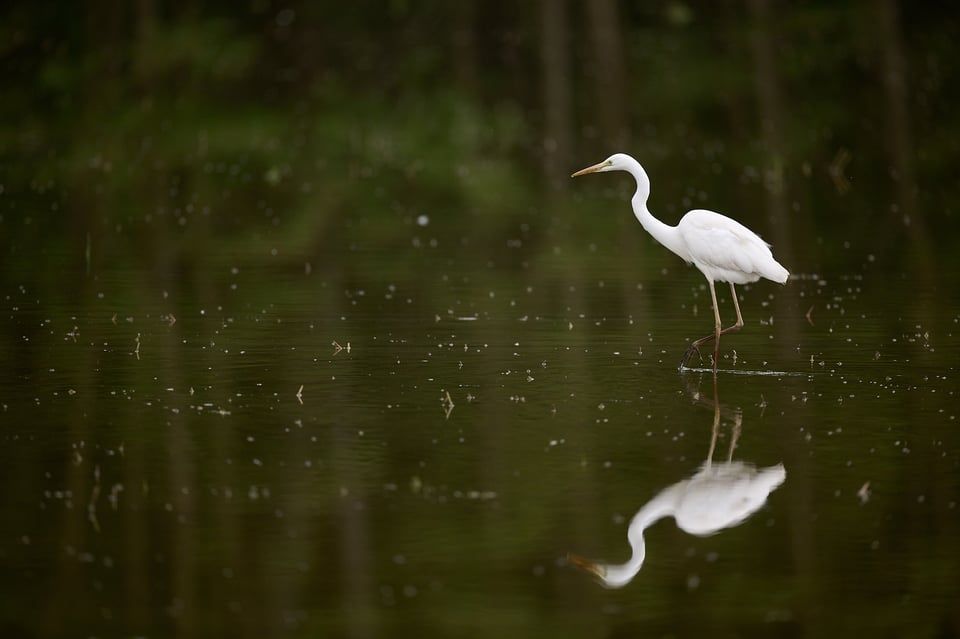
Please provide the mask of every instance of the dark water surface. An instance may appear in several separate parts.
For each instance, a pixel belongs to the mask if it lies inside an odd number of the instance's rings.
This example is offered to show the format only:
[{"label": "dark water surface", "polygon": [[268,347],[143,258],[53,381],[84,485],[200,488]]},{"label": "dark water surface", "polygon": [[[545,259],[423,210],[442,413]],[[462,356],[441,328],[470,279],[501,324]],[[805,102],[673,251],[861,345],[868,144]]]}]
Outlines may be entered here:
[{"label": "dark water surface", "polygon": [[[0,637],[26,637],[753,637],[960,637],[960,383],[960,180],[960,13],[952,3],[852,3],[552,1],[231,2],[39,3],[13,0],[0,18]],[[689,343],[712,330],[711,296],[702,276],[649,237],[629,210],[635,183],[624,173],[568,177],[618,151],[633,154],[651,177],[650,210],[669,225],[701,206],[731,216],[762,236],[792,275],[785,287],[765,281],[739,288],[745,328],[722,339],[716,379],[708,362],[681,373],[676,366]],[[728,286],[718,286],[722,317],[734,322]],[[642,528],[645,556],[624,569]]]},{"label": "dark water surface", "polygon": [[[342,281],[287,264],[240,267],[221,255],[188,291],[153,286],[150,273],[121,270],[74,276],[55,298],[43,298],[25,286],[4,291],[2,322],[6,336],[0,529],[5,636],[42,634],[80,636],[218,636],[581,635],[831,635],[875,631],[901,636],[947,636],[957,629],[960,457],[955,380],[960,315],[944,299],[919,299],[924,315],[902,316],[897,293],[910,294],[906,286],[858,273],[832,281],[800,274],[784,288],[762,281],[743,293],[746,329],[724,339],[716,389],[710,369],[679,372],[676,365],[688,340],[710,330],[709,297],[695,270],[682,268],[621,282],[602,256],[593,274],[457,267],[425,260],[422,281]],[[646,529],[647,560],[631,584],[607,590],[567,561],[568,553],[619,563],[628,559],[627,522],[657,492],[698,472],[709,452],[716,414],[715,465],[730,459],[759,467],[782,464],[786,475],[760,509],[742,523],[705,537],[686,534],[669,518]]]}]

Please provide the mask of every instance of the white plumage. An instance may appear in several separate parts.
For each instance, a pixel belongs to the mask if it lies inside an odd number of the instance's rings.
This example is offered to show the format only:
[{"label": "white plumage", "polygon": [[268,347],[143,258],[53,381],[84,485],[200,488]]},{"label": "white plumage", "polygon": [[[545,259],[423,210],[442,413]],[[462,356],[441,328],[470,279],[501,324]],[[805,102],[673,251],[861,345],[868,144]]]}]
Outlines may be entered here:
[{"label": "white plumage", "polygon": [[785,283],[789,275],[788,271],[773,258],[769,245],[753,232],[735,220],[709,210],[697,209],[689,212],[682,218],[677,228],[687,247],[686,262],[694,264],[710,280],[742,284],[754,282],[762,277],[778,283]]},{"label": "white plumage", "polygon": [[[650,191],[650,181],[642,166],[631,156],[618,153],[599,163],[574,173],[573,177],[595,172],[624,170],[634,177],[637,183],[637,189],[632,199],[634,214],[646,230],[663,245],[702,272],[708,281],[715,315],[715,332],[692,343],[681,360],[681,369],[695,350],[699,355],[699,345],[715,339],[713,369],[717,369],[719,343],[720,335],[738,330],[744,326],[734,285],[754,282],[762,277],[781,284],[787,281],[790,273],[773,258],[769,245],[749,229],[733,219],[712,211],[700,209],[688,211],[676,226],[670,226],[653,217],[646,206]],[[738,322],[724,330],[721,326],[714,282],[729,282]]]},{"label": "white plumage", "polygon": [[758,469],[750,464],[730,461],[714,465],[708,461],[694,476],[665,488],[636,513],[629,525],[627,534],[632,553],[628,561],[621,564],[596,563],[572,554],[567,557],[573,564],[595,575],[606,587],[619,588],[630,582],[641,569],[646,557],[645,529],[660,519],[672,516],[680,529],[692,535],[706,536],[739,524],[764,505],[770,493],[783,483],[787,473],[782,464]]}]

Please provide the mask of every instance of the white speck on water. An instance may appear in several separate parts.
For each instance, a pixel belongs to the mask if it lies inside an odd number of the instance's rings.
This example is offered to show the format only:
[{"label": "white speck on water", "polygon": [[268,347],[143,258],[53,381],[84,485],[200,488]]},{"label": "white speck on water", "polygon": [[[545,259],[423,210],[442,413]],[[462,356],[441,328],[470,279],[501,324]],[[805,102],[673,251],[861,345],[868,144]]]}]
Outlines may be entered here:
[{"label": "white speck on water", "polygon": [[416,218],[416,222],[418,226],[423,227],[429,225],[430,221],[429,216],[425,214],[421,214]]}]

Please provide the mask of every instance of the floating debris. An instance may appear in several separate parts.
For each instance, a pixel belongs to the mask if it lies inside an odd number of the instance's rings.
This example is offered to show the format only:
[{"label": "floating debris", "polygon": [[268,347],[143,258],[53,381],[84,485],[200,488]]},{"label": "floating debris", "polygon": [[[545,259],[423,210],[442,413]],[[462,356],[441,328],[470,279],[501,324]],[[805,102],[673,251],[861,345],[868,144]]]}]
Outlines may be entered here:
[{"label": "floating debris", "polygon": [[445,414],[445,418],[448,419],[455,405],[450,395],[449,391],[441,389],[444,394],[441,398],[441,405],[443,409]]},{"label": "floating debris", "polygon": [[857,496],[860,498],[861,504],[865,504],[869,500],[871,495],[870,486],[870,482],[866,481],[860,488],[857,492]]},{"label": "floating debris", "polygon": [[93,528],[98,533],[102,532],[100,526],[96,511],[96,503],[99,498],[101,489],[100,482],[100,466],[95,464],[93,474],[94,480],[91,492],[90,500],[87,507],[88,518]]},{"label": "floating debris", "polygon": [[836,191],[841,195],[847,193],[851,187],[849,179],[843,174],[852,157],[851,152],[842,146],[837,152],[834,157],[828,168],[828,172],[834,184]]}]

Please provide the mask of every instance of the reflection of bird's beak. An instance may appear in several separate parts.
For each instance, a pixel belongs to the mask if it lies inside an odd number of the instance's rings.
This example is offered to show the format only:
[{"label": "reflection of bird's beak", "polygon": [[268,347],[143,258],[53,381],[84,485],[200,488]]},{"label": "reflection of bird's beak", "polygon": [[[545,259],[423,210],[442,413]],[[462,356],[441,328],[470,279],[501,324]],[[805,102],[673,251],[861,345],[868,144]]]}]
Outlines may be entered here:
[{"label": "reflection of bird's beak", "polygon": [[580,170],[572,174],[571,177],[575,177],[591,173],[598,171],[603,168],[609,166],[609,162],[605,161],[600,163],[599,163]]},{"label": "reflection of bird's beak", "polygon": [[568,553],[567,558],[570,563],[585,571],[590,573],[597,577],[602,579],[605,575],[606,572],[604,568],[578,555],[572,553]]}]

